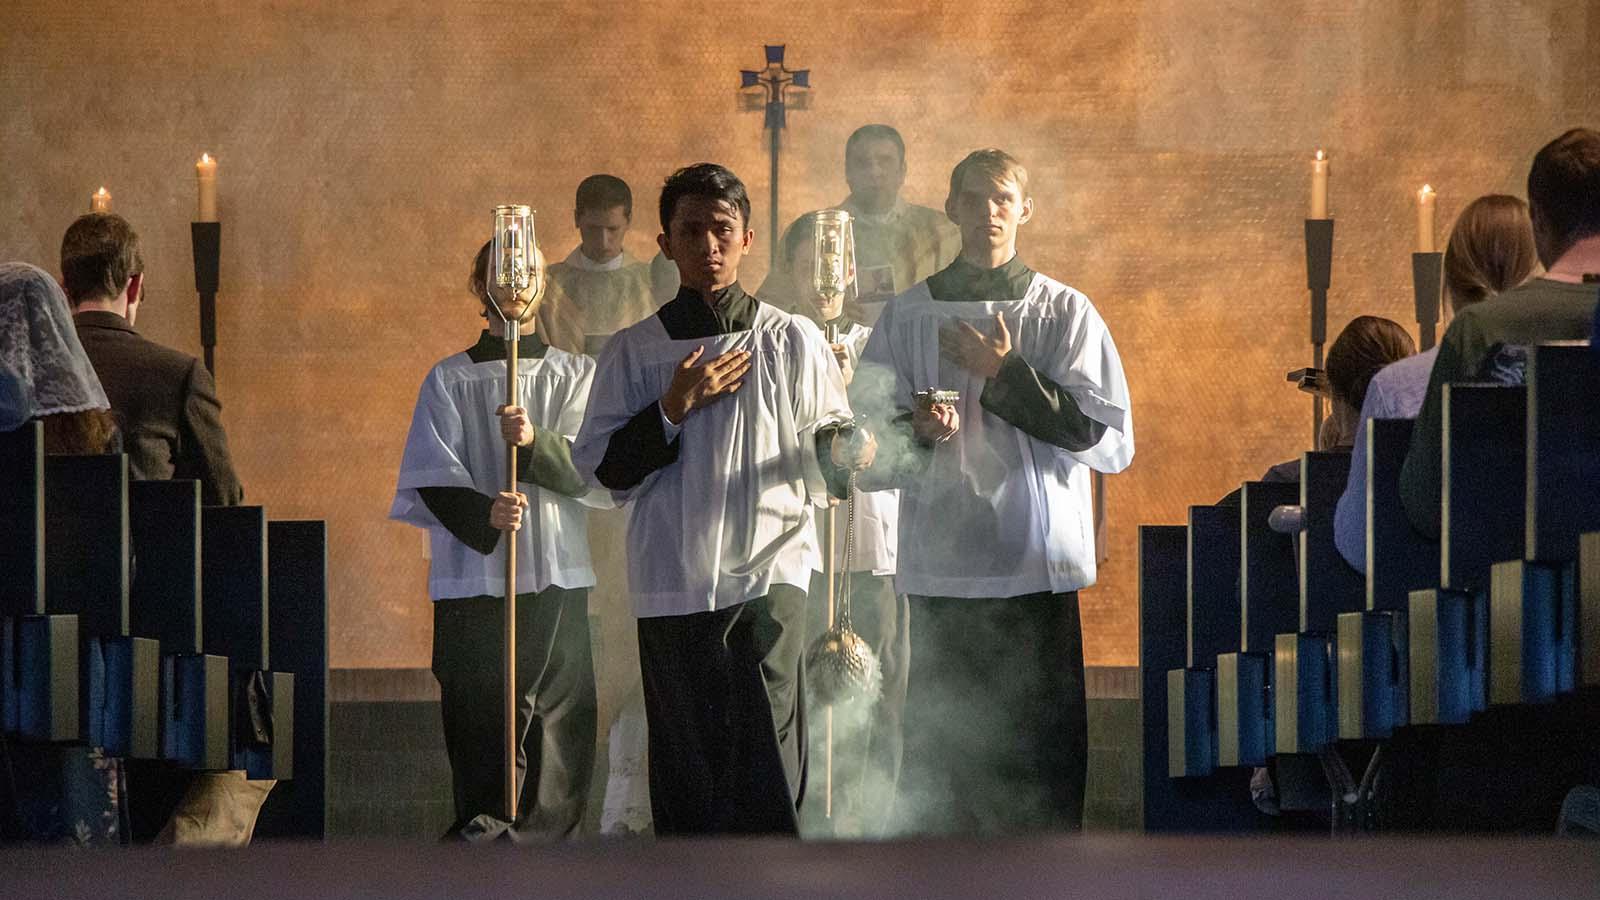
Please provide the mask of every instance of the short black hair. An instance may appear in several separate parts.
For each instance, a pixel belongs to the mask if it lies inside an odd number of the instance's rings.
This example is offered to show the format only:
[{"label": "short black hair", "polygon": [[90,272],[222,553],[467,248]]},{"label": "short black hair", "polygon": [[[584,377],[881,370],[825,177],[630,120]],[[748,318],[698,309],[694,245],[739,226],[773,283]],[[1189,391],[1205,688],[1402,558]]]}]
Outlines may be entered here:
[{"label": "short black hair", "polygon": [[608,174],[595,174],[584,179],[579,185],[576,192],[575,211],[580,215],[586,211],[594,211],[603,212],[617,206],[622,206],[625,216],[631,220],[633,208],[633,199],[631,190],[625,181],[616,176]]},{"label": "short black hair", "polygon": [[1541,262],[1547,266],[1552,265],[1578,241],[1600,233],[1600,133],[1584,128],[1573,128],[1540,149],[1534,160],[1528,176],[1528,198],[1535,237]]},{"label": "short black hair", "polygon": [[144,267],[138,235],[126,220],[114,213],[90,213],[81,216],[70,225],[62,240],[60,258],[64,292],[73,304],[102,299],[113,299],[119,295],[130,278],[143,272]]},{"label": "short black hair", "polygon": [[884,124],[869,124],[860,127],[853,132],[846,141],[845,152],[847,157],[852,149],[859,143],[869,140],[886,140],[891,142],[897,147],[900,163],[906,163],[906,150],[904,141],[900,133],[894,127]]},{"label": "short black hair", "polygon": [[746,228],[750,225],[751,205],[745,186],[733,172],[724,166],[712,163],[699,163],[676,170],[665,181],[661,192],[659,209],[662,230],[667,233],[679,199],[689,196],[700,196],[727,203],[737,209]]}]

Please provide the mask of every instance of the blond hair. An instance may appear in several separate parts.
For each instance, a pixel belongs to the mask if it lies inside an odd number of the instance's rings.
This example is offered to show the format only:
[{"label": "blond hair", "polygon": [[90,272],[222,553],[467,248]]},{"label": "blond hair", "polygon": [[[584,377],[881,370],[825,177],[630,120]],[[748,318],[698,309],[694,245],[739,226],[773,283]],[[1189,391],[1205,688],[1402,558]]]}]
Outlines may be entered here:
[{"label": "blond hair", "polygon": [[969,153],[952,171],[947,206],[954,203],[961,189],[962,183],[969,172],[981,174],[996,186],[1011,180],[1017,184],[1021,198],[1029,198],[1029,177],[1026,168],[1014,157],[1005,151],[995,148],[984,148]]}]

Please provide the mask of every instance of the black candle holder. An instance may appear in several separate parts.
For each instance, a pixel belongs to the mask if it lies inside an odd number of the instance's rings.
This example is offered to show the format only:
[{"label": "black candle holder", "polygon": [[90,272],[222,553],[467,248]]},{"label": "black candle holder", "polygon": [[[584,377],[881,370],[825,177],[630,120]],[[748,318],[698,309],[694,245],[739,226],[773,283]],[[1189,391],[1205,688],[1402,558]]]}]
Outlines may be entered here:
[{"label": "black candle holder", "polygon": [[[1310,339],[1313,351],[1312,367],[1320,371],[1323,367],[1323,349],[1326,342],[1328,293],[1331,281],[1331,270],[1334,228],[1333,218],[1309,219],[1305,219],[1305,240],[1307,283],[1310,296]],[[1313,396],[1313,419],[1312,448],[1316,447],[1323,416],[1323,399],[1320,393]]]},{"label": "black candle holder", "polygon": [[219,222],[191,222],[191,231],[196,288],[200,302],[200,329],[205,367],[214,375],[214,350],[216,343],[216,327],[215,300],[218,288],[220,263],[220,237],[221,231]]},{"label": "black candle holder", "polygon": [[1419,326],[1420,350],[1428,350],[1436,344],[1436,329],[1440,316],[1443,253],[1437,252],[1414,252],[1412,256],[1412,269],[1416,320]]}]

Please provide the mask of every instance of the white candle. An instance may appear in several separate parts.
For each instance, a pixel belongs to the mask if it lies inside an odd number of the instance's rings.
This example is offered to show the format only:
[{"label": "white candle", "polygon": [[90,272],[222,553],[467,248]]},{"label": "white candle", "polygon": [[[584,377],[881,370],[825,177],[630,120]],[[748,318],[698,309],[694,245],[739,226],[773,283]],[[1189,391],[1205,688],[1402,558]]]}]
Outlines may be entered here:
[{"label": "white candle", "polygon": [[1328,195],[1329,161],[1324,151],[1319,149],[1313,159],[1309,219],[1328,219]]},{"label": "white candle", "polygon": [[217,222],[217,161],[204,152],[196,165],[198,189],[198,201],[197,222]]},{"label": "white candle", "polygon": [[1435,236],[1435,218],[1437,195],[1431,185],[1425,184],[1417,193],[1417,223],[1416,227],[1417,245],[1417,253],[1432,253],[1436,251]]},{"label": "white candle", "polygon": [[96,213],[109,213],[111,209],[112,194],[102,185],[91,197],[91,212]]}]

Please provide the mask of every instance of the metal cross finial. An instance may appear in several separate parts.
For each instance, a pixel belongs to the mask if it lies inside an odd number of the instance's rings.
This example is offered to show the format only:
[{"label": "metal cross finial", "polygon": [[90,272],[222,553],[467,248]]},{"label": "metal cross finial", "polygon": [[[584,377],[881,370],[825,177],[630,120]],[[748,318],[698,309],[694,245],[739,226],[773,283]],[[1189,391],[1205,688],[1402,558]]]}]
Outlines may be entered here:
[{"label": "metal cross finial", "polygon": [[[745,108],[752,109],[759,105],[765,111],[764,128],[769,131],[770,147],[770,202],[771,236],[769,247],[769,265],[776,267],[779,238],[779,159],[781,144],[781,133],[786,127],[786,108],[792,99],[797,108],[803,107],[804,94],[790,95],[790,91],[810,89],[809,69],[791,70],[784,65],[785,45],[764,45],[766,65],[762,70],[741,70],[741,91],[745,92]],[[761,88],[758,94],[753,88]]]}]

